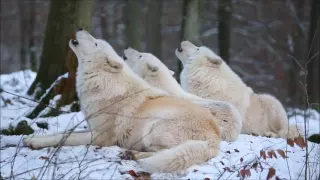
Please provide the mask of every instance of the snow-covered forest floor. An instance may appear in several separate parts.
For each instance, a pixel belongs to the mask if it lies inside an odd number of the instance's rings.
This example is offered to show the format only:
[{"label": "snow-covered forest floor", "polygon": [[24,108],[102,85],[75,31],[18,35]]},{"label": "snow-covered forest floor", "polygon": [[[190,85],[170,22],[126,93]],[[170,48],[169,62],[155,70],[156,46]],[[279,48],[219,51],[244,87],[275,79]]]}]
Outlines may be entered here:
[{"label": "snow-covered forest floor", "polygon": [[[241,176],[246,176],[246,179],[267,179],[267,175],[273,179],[305,179],[305,169],[306,155],[308,155],[307,172],[308,179],[318,179],[320,172],[320,145],[314,143],[308,142],[306,147],[301,146],[301,142],[290,144],[285,139],[277,138],[271,138],[241,134],[235,142],[230,143],[222,141],[220,149],[221,153],[218,157],[212,159],[205,163],[191,167],[185,176],[181,176],[169,174],[151,174],[151,179],[240,179]],[[135,161],[123,160],[119,159],[119,152],[120,148],[116,146],[108,147],[85,146],[69,147],[47,148],[39,150],[32,150],[26,147],[22,147],[22,135],[18,135],[8,136],[1,134],[1,155],[0,159],[1,177],[5,179],[30,179],[34,178],[39,179],[126,179],[149,178],[148,174],[138,173],[142,170]],[[0,86],[4,91],[0,93],[1,117],[1,130],[6,129],[10,126],[14,128],[21,120],[25,120],[35,132],[32,134],[51,134],[72,129],[77,124],[76,130],[84,130],[88,127],[81,112],[72,112],[63,114],[56,117],[38,118],[31,120],[24,116],[35,107],[37,103],[28,99],[26,92],[36,75],[33,71],[26,70],[0,76],[1,82]],[[312,110],[307,111],[307,118],[305,121],[302,110],[292,109],[289,113],[294,115],[290,117],[290,124],[299,124],[304,127],[304,122],[307,122],[307,136],[320,132],[320,126],[319,115],[316,111]],[[45,121],[48,125],[48,129],[40,128]],[[60,98],[57,95],[51,103],[53,107],[56,100]],[[66,106],[62,110],[69,111],[70,107]],[[10,94],[5,91],[14,93]]]}]

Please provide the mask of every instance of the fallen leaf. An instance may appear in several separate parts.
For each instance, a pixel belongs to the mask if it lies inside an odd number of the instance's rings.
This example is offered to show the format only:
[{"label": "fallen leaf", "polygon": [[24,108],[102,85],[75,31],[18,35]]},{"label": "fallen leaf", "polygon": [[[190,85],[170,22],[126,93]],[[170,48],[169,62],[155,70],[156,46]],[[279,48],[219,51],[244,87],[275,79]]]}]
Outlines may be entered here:
[{"label": "fallen leaf", "polygon": [[224,152],[227,153],[231,154],[231,152],[229,151]]},{"label": "fallen leaf", "polygon": [[204,178],[204,180],[210,180],[210,178]]},{"label": "fallen leaf", "polygon": [[256,162],[255,163],[254,162],[252,166],[256,171],[257,169],[258,163]]},{"label": "fallen leaf", "polygon": [[195,169],[194,168],[193,172],[197,172],[199,170]]},{"label": "fallen leaf", "polygon": [[49,157],[44,156],[40,156],[39,159],[45,160],[49,160]]},{"label": "fallen leaf", "polygon": [[250,170],[246,169],[242,169],[241,171],[240,169],[240,176],[243,178],[252,176],[251,175],[251,174]]},{"label": "fallen leaf", "polygon": [[263,157],[264,161],[266,159],[266,155],[265,151],[261,150],[260,153],[260,157]]},{"label": "fallen leaf", "polygon": [[277,149],[278,154],[284,159],[286,158],[285,153],[283,150],[279,149]]},{"label": "fallen leaf", "polygon": [[270,169],[269,167],[269,171],[267,175],[267,180],[271,179],[275,174],[276,170],[275,169],[271,167]]},{"label": "fallen leaf", "polygon": [[222,165],[226,165],[221,161],[220,162]]},{"label": "fallen leaf", "polygon": [[268,154],[268,157],[272,159],[272,152],[269,151],[267,154]]},{"label": "fallen leaf", "polygon": [[137,177],[134,177],[134,180],[151,180],[151,174],[147,172],[144,172],[140,171],[136,173]]},{"label": "fallen leaf", "polygon": [[136,173],[132,170],[131,170],[127,172],[129,173],[129,174],[134,177],[138,177]]},{"label": "fallen leaf", "polygon": [[287,139],[287,144],[291,146],[292,148],[294,145],[294,141],[291,139]]},{"label": "fallen leaf", "polygon": [[275,178],[276,180],[280,180],[280,179],[277,175]]},{"label": "fallen leaf", "polygon": [[243,158],[241,156],[240,161],[241,162],[243,162]]},{"label": "fallen leaf", "polygon": [[235,149],[234,148],[235,152],[239,152],[239,150]]},{"label": "fallen leaf", "polygon": [[303,149],[303,148],[307,146],[306,145],[305,141],[303,137],[297,137],[299,138],[294,138],[294,141],[299,147]]},{"label": "fallen leaf", "polygon": [[271,152],[274,158],[275,157],[277,160],[277,156],[276,153],[272,150]]}]

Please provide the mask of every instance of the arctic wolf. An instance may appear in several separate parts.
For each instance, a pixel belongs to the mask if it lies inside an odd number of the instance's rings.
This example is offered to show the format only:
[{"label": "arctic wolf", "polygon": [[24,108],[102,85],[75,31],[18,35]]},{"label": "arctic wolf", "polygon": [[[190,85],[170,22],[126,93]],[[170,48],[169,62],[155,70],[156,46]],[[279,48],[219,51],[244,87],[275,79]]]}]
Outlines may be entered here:
[{"label": "arctic wolf", "polygon": [[288,121],[285,110],[280,102],[274,97],[268,94],[257,94],[241,80],[239,76],[234,72],[231,69],[221,58],[208,48],[204,46],[198,47],[188,41],[183,41],[180,48],[176,49],[175,53],[182,63],[183,65],[183,70],[180,77],[183,87],[189,92],[197,95],[203,98],[216,100],[227,101],[233,104],[239,111],[242,116],[243,125],[242,128],[242,133],[266,136],[288,138],[298,137],[300,128],[293,125],[288,126]]},{"label": "arctic wolf", "polygon": [[141,77],[146,81],[152,86],[162,89],[171,94],[198,104],[209,109],[214,117],[216,117],[219,126],[221,130],[221,136],[222,140],[231,141],[235,141],[240,133],[242,125],[242,122],[240,114],[236,108],[230,103],[222,101],[218,101],[206,99],[201,98],[195,95],[185,92],[178,83],[173,77],[174,72],[170,70],[156,57],[153,54],[140,52],[132,48],[127,48],[124,52],[124,58],[126,63],[137,75]]},{"label": "arctic wolf", "polygon": [[[163,90],[152,88],[149,84],[139,77],[126,65],[122,59],[107,42],[95,38],[86,31],[81,29],[76,34],[76,40],[70,40],[69,45],[77,57],[79,63],[76,80],[77,91],[79,96],[81,107],[84,112],[90,127],[91,132],[87,133],[73,133],[63,142],[65,146],[75,145],[92,144],[102,146],[108,146],[117,145],[123,148],[138,151],[139,156],[144,158],[138,160],[138,162],[147,172],[183,172],[192,165],[204,162],[218,155],[220,144],[220,130],[214,118],[211,114],[209,110],[198,105],[171,96]],[[38,148],[51,146],[55,146],[64,136],[62,133],[57,135],[40,137],[26,137],[25,144]]]}]

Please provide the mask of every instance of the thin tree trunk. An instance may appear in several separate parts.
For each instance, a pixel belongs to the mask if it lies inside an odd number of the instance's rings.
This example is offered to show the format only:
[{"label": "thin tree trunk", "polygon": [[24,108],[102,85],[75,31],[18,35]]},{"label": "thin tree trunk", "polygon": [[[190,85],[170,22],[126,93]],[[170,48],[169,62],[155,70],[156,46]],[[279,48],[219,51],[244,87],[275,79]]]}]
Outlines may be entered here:
[{"label": "thin tree trunk", "polygon": [[25,2],[23,1],[18,1],[18,4],[20,16],[19,19],[20,17],[20,57],[21,69],[23,70],[27,68],[27,57],[26,44],[27,34],[26,30],[28,25],[27,22],[26,17],[26,13]]},{"label": "thin tree trunk", "polygon": [[[81,27],[89,31],[90,31],[92,9],[93,1],[83,0],[65,0],[63,1],[51,0],[51,4],[47,22],[46,27],[45,36],[41,58],[40,67],[38,71],[37,76],[35,80],[29,89],[28,94],[34,94],[36,98],[39,98],[52,83],[61,75],[67,72],[68,68],[66,67],[66,63],[71,60],[68,57],[68,43],[72,36],[72,35],[77,28]],[[69,93],[75,94],[75,93],[72,87],[72,92]],[[73,76],[69,73],[69,77]],[[34,90],[37,89],[37,92]]]},{"label": "thin tree trunk", "polygon": [[313,108],[318,108],[319,111],[320,109],[320,56],[320,6],[320,2],[317,0],[313,0],[311,6],[310,24],[309,37],[308,44],[309,44],[307,53],[308,52],[309,52],[308,57],[308,62],[307,66],[308,70],[307,83],[307,88],[308,92],[309,102],[313,104]]},{"label": "thin tree trunk", "polygon": [[[200,11],[200,0],[184,0],[183,3],[183,15],[181,27],[180,41],[182,41],[187,40],[193,43],[199,43],[199,35],[200,21],[199,17]],[[178,74],[180,74],[182,70],[182,64],[179,60],[178,65]],[[177,79],[179,83],[180,81],[180,77],[178,75]]]},{"label": "thin tree trunk", "polygon": [[303,14],[304,1],[297,0],[292,2],[293,3],[293,7],[292,18],[295,19],[293,25],[292,29],[293,45],[293,57],[291,60],[291,68],[289,71],[290,80],[289,89],[289,96],[291,97],[292,105],[295,107],[302,107],[304,103],[304,98],[303,93],[304,91],[302,83],[304,79],[299,73],[303,71],[299,65],[300,64],[302,64],[302,61],[305,56],[304,54],[304,50],[302,42],[303,37],[303,33],[301,28],[299,22]]},{"label": "thin tree trunk", "polygon": [[123,12],[125,16],[126,26],[126,33],[128,46],[129,46],[140,51],[141,51],[141,35],[140,31],[141,23],[141,1],[139,0],[127,0],[125,11]]},{"label": "thin tree trunk", "polygon": [[219,54],[223,60],[227,63],[229,63],[229,59],[230,55],[229,56],[230,42],[231,20],[232,8],[232,1],[230,0],[219,0],[218,15],[218,40]]},{"label": "thin tree trunk", "polygon": [[156,56],[160,59],[161,59],[161,55],[162,51],[161,46],[161,22],[162,6],[162,2],[157,0],[150,0],[148,3],[147,25],[147,51],[150,52]]},{"label": "thin tree trunk", "polygon": [[30,65],[31,70],[36,71],[37,69],[37,60],[35,46],[34,37],[35,19],[36,18],[35,11],[36,0],[32,0],[34,1],[30,1],[30,6],[29,4],[30,9],[29,18],[29,33],[28,31],[29,37],[29,55]]},{"label": "thin tree trunk", "polygon": [[99,1],[100,11],[100,23],[102,35],[103,39],[104,39],[108,40],[110,37],[108,30],[108,19],[110,18],[107,13],[107,9],[106,5],[107,7],[106,1],[102,0]]}]

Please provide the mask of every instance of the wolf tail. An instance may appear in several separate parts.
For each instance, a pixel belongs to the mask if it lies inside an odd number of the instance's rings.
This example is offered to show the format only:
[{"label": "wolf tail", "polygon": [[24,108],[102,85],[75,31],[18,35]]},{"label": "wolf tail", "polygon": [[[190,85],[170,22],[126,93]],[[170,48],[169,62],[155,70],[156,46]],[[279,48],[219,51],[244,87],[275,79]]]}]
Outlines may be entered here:
[{"label": "wolf tail", "polygon": [[189,140],[183,143],[173,147],[169,149],[163,150],[156,153],[152,156],[147,158],[138,160],[138,162],[142,167],[146,171],[151,173],[155,172],[170,173],[174,172],[181,173],[185,172],[190,166],[197,164],[202,163],[212,158],[217,156],[219,153],[219,147],[220,141],[216,139],[213,142],[213,138],[212,141]]}]

